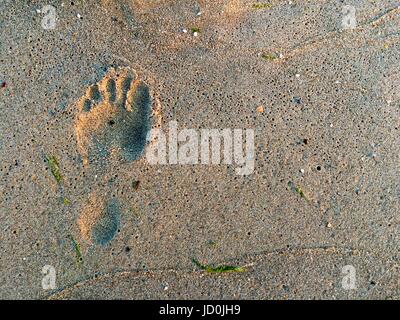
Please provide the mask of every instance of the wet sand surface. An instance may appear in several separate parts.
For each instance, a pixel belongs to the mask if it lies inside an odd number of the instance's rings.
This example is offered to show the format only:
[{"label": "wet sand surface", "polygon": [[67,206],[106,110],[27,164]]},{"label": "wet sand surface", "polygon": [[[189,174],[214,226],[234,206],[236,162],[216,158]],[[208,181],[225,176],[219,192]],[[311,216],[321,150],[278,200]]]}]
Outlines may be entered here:
[{"label": "wet sand surface", "polygon": [[[0,271],[0,298],[18,299],[170,299],[240,299],[399,299],[400,125],[400,5],[398,1],[347,1],[356,8],[357,27],[343,30],[343,1],[283,1],[257,2],[244,0],[182,1],[155,0],[21,1],[2,0],[0,4]],[[254,172],[238,176],[236,164],[154,165],[145,158],[146,148],[154,142],[145,137],[151,128],[168,131],[171,121],[176,121],[179,129],[254,129]],[[209,273],[193,263],[193,258],[203,264],[240,266],[240,272]],[[357,287],[352,290],[343,289],[343,266],[354,266]],[[45,291],[42,286],[44,265],[55,267],[56,287]],[[46,28],[52,21],[45,20],[47,4],[56,11],[55,28]]]}]

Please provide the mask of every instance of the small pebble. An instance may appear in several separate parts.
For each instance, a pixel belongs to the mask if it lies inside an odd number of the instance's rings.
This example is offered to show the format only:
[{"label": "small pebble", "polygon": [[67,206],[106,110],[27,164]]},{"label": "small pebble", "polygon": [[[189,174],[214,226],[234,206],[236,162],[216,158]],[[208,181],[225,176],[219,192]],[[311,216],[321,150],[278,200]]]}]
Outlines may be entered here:
[{"label": "small pebble", "polygon": [[193,35],[195,37],[197,37],[198,36],[198,32],[194,32]]},{"label": "small pebble", "polygon": [[137,190],[139,188],[140,182],[141,181],[136,180],[132,182],[132,186],[134,190]]},{"label": "small pebble", "polygon": [[264,111],[264,107],[265,106],[261,105],[257,107],[256,112],[261,113],[265,112]]},{"label": "small pebble", "polygon": [[297,104],[301,104],[301,98],[299,97],[294,97],[292,100],[292,102]]}]

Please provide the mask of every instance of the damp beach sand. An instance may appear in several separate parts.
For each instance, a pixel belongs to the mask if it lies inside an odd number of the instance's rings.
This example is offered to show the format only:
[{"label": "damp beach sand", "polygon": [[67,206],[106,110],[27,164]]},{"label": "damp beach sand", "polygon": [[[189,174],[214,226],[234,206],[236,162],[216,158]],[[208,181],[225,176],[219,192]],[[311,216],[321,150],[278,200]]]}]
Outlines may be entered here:
[{"label": "damp beach sand", "polygon": [[[231,0],[182,1],[178,0],[64,1],[23,1],[1,0],[0,5],[0,299],[399,299],[400,125],[400,11],[398,1],[347,1],[345,9],[340,1],[323,0],[265,1]],[[178,122],[180,130],[224,129],[249,130],[254,134],[253,171],[238,175],[236,163],[210,161],[206,164],[149,163],[145,151],[158,142],[150,133],[160,128],[167,136],[172,122]],[[356,288],[347,288],[345,279],[355,270]],[[51,269],[55,279],[44,287],[43,280]]]}]

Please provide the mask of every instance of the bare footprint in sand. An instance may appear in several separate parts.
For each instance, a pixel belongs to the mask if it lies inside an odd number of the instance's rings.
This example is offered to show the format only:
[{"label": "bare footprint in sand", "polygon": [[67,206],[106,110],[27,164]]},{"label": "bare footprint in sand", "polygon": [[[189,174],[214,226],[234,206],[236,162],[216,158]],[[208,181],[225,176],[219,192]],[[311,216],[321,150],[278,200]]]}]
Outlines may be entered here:
[{"label": "bare footprint in sand", "polygon": [[[150,120],[152,108],[151,98],[148,86],[143,82],[135,78],[133,71],[129,68],[112,69],[97,83],[89,87],[84,94],[77,102],[78,114],[75,122],[75,126],[78,150],[82,157],[84,166],[90,166],[94,165],[96,174],[102,174],[97,180],[105,180],[107,173],[107,165],[117,162],[124,161],[130,162],[139,158],[144,151],[148,132],[151,128]],[[87,202],[83,207],[78,220],[78,224],[82,237],[88,241],[97,245],[106,245],[116,236],[120,223],[120,205],[117,199],[111,196],[109,192],[99,187],[95,187],[95,191],[90,194]]]},{"label": "bare footprint in sand", "polygon": [[85,93],[77,102],[78,113],[75,124],[78,148],[83,160],[84,165],[96,164],[103,164],[110,156],[119,160],[132,161],[138,159],[143,152],[145,147],[147,134],[150,129],[151,97],[148,86],[143,82],[135,78],[134,74],[130,68],[111,69],[98,83],[88,88]]},{"label": "bare footprint in sand", "polygon": [[116,235],[120,225],[120,206],[118,200],[115,198],[104,199],[103,195],[94,192],[89,196],[89,200],[87,204],[84,208],[78,220],[78,225],[82,236],[86,240],[97,245],[107,245],[114,237]]}]

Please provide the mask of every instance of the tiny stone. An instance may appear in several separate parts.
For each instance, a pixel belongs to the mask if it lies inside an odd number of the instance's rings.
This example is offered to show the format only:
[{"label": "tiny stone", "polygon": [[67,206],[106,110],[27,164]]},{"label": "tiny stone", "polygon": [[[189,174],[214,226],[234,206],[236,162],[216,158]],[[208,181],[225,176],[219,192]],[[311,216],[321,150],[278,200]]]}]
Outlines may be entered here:
[{"label": "tiny stone", "polygon": [[257,107],[256,112],[261,113],[265,112],[264,111],[264,107],[261,105]]},{"label": "tiny stone", "polygon": [[299,97],[294,97],[292,100],[292,102],[297,104],[301,104],[301,98]]},{"label": "tiny stone", "polygon": [[136,180],[132,182],[132,186],[134,190],[137,190],[139,188],[140,182],[141,181]]}]

